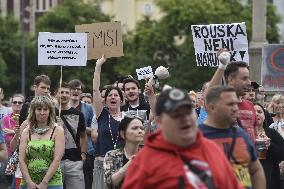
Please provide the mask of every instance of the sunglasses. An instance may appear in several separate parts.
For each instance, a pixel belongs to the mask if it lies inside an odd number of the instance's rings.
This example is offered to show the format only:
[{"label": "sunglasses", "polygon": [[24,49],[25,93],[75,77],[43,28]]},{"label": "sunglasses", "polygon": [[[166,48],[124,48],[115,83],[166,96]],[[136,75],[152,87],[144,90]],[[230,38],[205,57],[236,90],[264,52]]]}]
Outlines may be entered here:
[{"label": "sunglasses", "polygon": [[23,102],[19,101],[14,101],[11,103],[16,104],[23,104]]},{"label": "sunglasses", "polygon": [[135,118],[138,119],[143,123],[144,123],[144,121],[140,116],[136,115],[129,114],[125,114],[124,117],[124,118],[135,119]]}]

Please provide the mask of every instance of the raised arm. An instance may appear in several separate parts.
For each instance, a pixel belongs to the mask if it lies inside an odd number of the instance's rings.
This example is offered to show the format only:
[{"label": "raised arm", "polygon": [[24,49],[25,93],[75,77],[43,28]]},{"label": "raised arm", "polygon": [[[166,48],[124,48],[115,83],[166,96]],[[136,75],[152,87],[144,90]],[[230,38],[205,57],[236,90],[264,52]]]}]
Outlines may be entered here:
[{"label": "raised arm", "polygon": [[103,105],[101,101],[101,96],[99,88],[100,88],[100,83],[101,67],[106,60],[106,59],[104,55],[99,59],[97,60],[94,74],[93,83],[93,103],[95,108],[96,116],[97,118],[100,115],[103,109]]},{"label": "raised arm", "polygon": [[38,188],[42,188],[47,187],[49,181],[53,176],[57,170],[60,165],[61,160],[63,156],[65,148],[65,142],[64,131],[62,127],[61,126],[57,126],[55,130],[56,131],[54,137],[55,144],[55,148],[54,153],[53,160],[50,165],[43,179],[39,185]]},{"label": "raised arm", "polygon": [[222,84],[222,80],[224,73],[225,70],[227,66],[230,61],[230,53],[225,49],[221,49],[218,51],[218,55],[219,65],[211,80],[210,80],[208,88],[212,87],[216,85],[220,85]]}]

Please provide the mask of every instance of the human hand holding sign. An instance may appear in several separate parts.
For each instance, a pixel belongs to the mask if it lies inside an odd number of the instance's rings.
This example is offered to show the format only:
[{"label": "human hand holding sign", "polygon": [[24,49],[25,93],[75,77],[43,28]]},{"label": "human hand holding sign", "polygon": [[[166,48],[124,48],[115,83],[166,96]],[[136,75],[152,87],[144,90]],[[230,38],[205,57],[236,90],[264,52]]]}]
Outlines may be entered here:
[{"label": "human hand holding sign", "polygon": [[231,55],[229,51],[226,49],[222,48],[217,52],[219,63],[219,68],[225,70],[230,61]]},{"label": "human hand holding sign", "polygon": [[105,54],[104,56],[103,54],[101,58],[97,60],[96,65],[98,66],[102,66],[103,64],[106,60]]}]

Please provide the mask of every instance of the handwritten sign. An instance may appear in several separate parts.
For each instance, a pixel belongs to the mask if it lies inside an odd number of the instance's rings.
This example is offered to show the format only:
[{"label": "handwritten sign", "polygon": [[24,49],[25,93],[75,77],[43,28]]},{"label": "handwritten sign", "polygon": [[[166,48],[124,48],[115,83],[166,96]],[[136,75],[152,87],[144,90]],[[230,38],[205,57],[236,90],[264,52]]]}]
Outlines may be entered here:
[{"label": "handwritten sign", "polygon": [[147,66],[149,67],[145,67],[137,69],[136,70],[137,75],[138,79],[139,80],[143,80],[141,79],[149,78],[153,76],[153,74],[151,66]]},{"label": "handwritten sign", "polygon": [[83,33],[60,33],[40,32],[38,38],[38,65],[52,65],[75,66],[86,66],[87,58],[87,34]]},{"label": "handwritten sign", "polygon": [[102,54],[104,54],[107,58],[112,57],[120,57],[124,55],[123,52],[122,31],[121,24],[120,22],[106,22],[102,23],[97,23],[80,25],[76,25],[75,27],[75,31],[78,32],[84,32],[88,34],[88,60],[97,59],[101,58]]},{"label": "handwritten sign", "polygon": [[264,45],[262,54],[263,56],[262,60],[263,60],[262,64],[261,75],[261,83],[266,90],[269,91],[276,91],[274,92],[284,91],[284,60],[284,45],[282,44],[270,44],[268,45]]},{"label": "handwritten sign", "polygon": [[235,23],[231,24],[222,24],[200,25],[192,25],[191,27],[194,45],[196,58],[197,66],[206,66],[215,67],[219,65],[219,62],[217,57],[217,53],[220,48],[225,48],[229,50],[231,54],[231,61],[243,61],[249,64],[248,45],[247,36],[245,23]]}]

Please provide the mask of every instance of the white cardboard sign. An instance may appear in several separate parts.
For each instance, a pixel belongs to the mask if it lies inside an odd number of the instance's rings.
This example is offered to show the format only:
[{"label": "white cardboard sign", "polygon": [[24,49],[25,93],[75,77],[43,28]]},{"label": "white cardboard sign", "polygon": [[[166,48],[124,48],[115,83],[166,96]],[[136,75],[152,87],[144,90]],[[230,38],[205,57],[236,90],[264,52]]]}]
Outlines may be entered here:
[{"label": "white cardboard sign", "polygon": [[38,38],[38,65],[51,65],[74,66],[86,66],[87,60],[87,33],[60,33],[40,32]]},{"label": "white cardboard sign", "polygon": [[146,67],[144,67],[142,68],[136,69],[136,73],[137,73],[138,80],[143,80],[141,79],[149,78],[153,76],[152,67],[150,66]]},{"label": "white cardboard sign", "polygon": [[217,57],[217,53],[220,48],[225,48],[229,50],[231,54],[231,61],[243,61],[249,64],[248,43],[246,30],[246,26],[244,22],[241,23],[225,24],[196,25],[192,25],[191,27],[194,45],[196,58],[197,66],[206,66],[215,67],[219,65],[219,62]]}]

